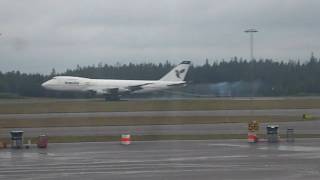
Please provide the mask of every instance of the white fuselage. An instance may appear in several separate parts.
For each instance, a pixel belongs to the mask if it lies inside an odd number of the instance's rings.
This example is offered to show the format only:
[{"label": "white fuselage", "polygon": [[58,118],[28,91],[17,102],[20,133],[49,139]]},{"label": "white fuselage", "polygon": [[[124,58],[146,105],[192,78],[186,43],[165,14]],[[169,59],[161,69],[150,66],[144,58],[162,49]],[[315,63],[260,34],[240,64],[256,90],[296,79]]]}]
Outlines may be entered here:
[{"label": "white fuselage", "polygon": [[43,87],[50,90],[65,91],[71,91],[92,92],[98,94],[106,95],[106,100],[109,96],[113,96],[113,100],[114,99],[120,99],[118,98],[114,98],[124,94],[140,93],[144,93],[164,90],[173,87],[186,85],[184,80],[190,66],[190,61],[183,61],[160,79],[151,81],[149,80],[129,80],[107,79],[92,79],[80,77],[68,76],[57,76],[47,81],[42,84]]},{"label": "white fuselage", "polygon": [[129,93],[144,93],[156,91],[163,90],[167,89],[173,86],[184,85],[186,81],[173,81],[175,82],[156,80],[157,81],[137,80],[127,80],[105,79],[92,79],[79,77],[67,76],[58,76],[42,84],[42,86],[49,90],[66,91],[81,91],[85,92],[92,91],[96,92],[98,94],[112,94],[112,89],[116,89],[118,94]]}]

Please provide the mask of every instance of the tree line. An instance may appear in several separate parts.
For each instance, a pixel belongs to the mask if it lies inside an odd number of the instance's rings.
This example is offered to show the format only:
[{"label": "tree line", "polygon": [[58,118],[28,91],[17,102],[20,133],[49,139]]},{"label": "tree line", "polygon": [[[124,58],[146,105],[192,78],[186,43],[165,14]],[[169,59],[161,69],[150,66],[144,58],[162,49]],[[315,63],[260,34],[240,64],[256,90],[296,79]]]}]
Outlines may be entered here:
[{"label": "tree line", "polygon": [[[252,82],[258,82],[259,87],[252,87],[255,91],[255,95],[264,96],[280,96],[303,95],[320,95],[320,60],[316,58],[312,55],[310,59],[306,62],[302,63],[298,61],[273,61],[272,59],[254,60],[249,61],[235,57],[228,61],[217,61],[211,62],[207,59],[202,65],[192,65],[186,78],[189,83],[195,87],[201,87],[195,85],[204,84],[214,84],[224,82],[232,83],[237,82],[244,82],[248,84]],[[44,90],[40,84],[56,75],[64,75],[103,79],[137,79],[154,80],[159,79],[175,66],[167,61],[164,63],[146,63],[134,64],[134,63],[110,65],[101,63],[96,65],[82,67],[78,65],[76,68],[67,70],[63,73],[56,73],[54,68],[50,74],[28,74],[17,71],[7,72],[6,73],[0,72],[0,95],[5,96],[14,95],[36,97],[82,97],[83,94],[59,92],[55,92]]]}]

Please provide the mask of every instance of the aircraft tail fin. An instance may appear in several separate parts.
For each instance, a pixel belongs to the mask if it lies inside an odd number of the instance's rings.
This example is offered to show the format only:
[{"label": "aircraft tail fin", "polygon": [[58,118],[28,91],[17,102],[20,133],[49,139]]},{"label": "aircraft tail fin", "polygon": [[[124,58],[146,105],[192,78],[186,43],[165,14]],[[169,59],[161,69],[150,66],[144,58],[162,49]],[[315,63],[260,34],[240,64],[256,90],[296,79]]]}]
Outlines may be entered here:
[{"label": "aircraft tail fin", "polygon": [[185,78],[190,66],[191,61],[184,61],[182,62],[174,68],[168,73],[161,78],[160,81],[184,81]]}]

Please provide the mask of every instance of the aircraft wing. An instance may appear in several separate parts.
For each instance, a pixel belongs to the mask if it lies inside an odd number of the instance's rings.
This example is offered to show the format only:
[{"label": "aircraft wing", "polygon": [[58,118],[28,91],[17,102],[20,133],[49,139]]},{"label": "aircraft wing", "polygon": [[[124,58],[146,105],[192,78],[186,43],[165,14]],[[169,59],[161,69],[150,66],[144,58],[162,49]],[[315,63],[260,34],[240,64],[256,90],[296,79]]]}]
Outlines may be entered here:
[{"label": "aircraft wing", "polygon": [[182,83],[176,83],[166,85],[169,87],[179,87],[187,85],[186,84],[186,82],[180,82]]},{"label": "aircraft wing", "polygon": [[143,84],[136,85],[130,86],[129,86],[125,89],[128,89],[129,92],[132,92],[143,89],[143,86],[145,86],[153,83],[145,83]]},{"label": "aircraft wing", "polygon": [[143,86],[145,86],[153,83],[143,83],[145,84],[141,84],[129,86],[122,88],[114,87],[116,88],[111,88],[97,89],[93,89],[87,90],[90,92],[98,94],[118,94],[129,93],[139,90],[143,89]]},{"label": "aircraft wing", "polygon": [[103,89],[92,89],[88,90],[89,93],[96,94],[118,94],[119,90],[119,88],[107,88]]}]

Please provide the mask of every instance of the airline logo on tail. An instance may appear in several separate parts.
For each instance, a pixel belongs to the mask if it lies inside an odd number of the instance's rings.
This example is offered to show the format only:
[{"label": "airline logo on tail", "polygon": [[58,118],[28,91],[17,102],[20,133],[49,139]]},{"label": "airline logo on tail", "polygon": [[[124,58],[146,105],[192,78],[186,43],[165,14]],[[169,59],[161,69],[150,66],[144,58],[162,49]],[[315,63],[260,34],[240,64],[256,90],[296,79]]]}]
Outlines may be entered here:
[{"label": "airline logo on tail", "polygon": [[170,82],[179,81],[184,81],[185,78],[191,62],[189,61],[183,61],[160,79],[160,81],[172,81]]},{"label": "airline logo on tail", "polygon": [[185,72],[185,69],[180,69],[182,70],[177,70],[175,71],[176,75],[177,78],[181,79],[180,74]]}]

